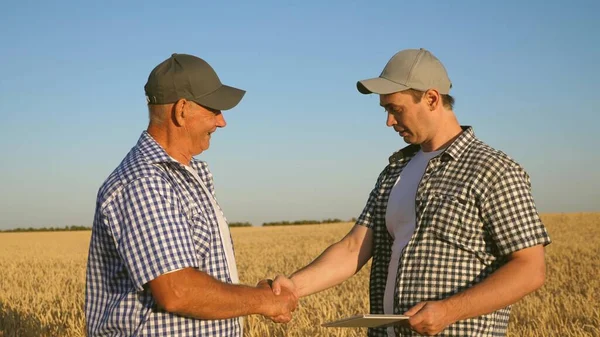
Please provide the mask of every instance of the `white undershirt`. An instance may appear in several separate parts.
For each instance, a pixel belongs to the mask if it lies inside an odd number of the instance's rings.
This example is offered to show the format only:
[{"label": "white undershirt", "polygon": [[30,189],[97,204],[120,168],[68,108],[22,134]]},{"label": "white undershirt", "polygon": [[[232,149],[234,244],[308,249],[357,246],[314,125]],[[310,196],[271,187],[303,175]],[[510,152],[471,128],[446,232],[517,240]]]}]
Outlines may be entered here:
[{"label": "white undershirt", "polygon": [[[416,227],[415,200],[418,186],[425,171],[430,159],[436,156],[444,150],[442,150],[430,152],[424,152],[420,150],[408,163],[402,171],[390,193],[387,206],[385,219],[387,230],[394,240],[392,247],[390,263],[388,269],[388,276],[384,296],[384,314],[393,314],[394,294],[395,290],[399,259],[405,246],[407,245]],[[387,329],[389,337],[395,336],[393,325]]]}]

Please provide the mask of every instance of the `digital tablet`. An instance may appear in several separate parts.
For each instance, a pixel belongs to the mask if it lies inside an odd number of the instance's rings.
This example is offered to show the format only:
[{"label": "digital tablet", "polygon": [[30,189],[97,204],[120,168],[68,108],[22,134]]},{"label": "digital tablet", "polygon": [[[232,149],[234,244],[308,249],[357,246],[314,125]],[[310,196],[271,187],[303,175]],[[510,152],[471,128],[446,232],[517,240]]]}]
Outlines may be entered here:
[{"label": "digital tablet", "polygon": [[408,320],[409,316],[399,315],[368,314],[364,314],[362,315],[357,315],[340,319],[335,321],[327,322],[322,324],[323,327],[381,327],[393,325],[400,323],[404,321]]}]

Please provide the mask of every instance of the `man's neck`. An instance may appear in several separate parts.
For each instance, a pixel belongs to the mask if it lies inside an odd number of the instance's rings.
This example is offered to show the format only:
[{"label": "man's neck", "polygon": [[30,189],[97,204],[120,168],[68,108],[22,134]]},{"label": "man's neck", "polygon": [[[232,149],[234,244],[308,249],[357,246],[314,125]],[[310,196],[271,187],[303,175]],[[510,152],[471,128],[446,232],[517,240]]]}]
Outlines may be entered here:
[{"label": "man's neck", "polygon": [[426,152],[430,152],[445,148],[449,146],[455,139],[459,137],[463,130],[457,120],[454,118],[445,122],[440,125],[437,131],[431,139],[422,143],[421,146],[422,151]]},{"label": "man's neck", "polygon": [[189,166],[192,158],[191,154],[182,151],[182,139],[178,132],[169,129],[154,125],[149,125],[147,131],[152,137],[165,151],[168,155],[180,163],[184,165]]}]

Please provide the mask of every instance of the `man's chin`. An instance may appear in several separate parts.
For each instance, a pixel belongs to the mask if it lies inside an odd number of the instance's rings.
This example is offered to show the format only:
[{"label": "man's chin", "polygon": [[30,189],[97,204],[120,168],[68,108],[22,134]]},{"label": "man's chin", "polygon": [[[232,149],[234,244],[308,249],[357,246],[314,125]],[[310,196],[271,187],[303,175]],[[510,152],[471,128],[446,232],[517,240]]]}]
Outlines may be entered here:
[{"label": "man's chin", "polygon": [[405,143],[410,144],[414,144],[413,140],[411,136],[412,135],[409,135],[403,136],[399,134],[401,138],[402,138]]},{"label": "man's chin", "polygon": [[208,150],[209,148],[209,146],[205,146],[207,147],[200,149],[194,152],[196,152],[196,153],[192,155],[195,156],[200,155],[202,153]]}]

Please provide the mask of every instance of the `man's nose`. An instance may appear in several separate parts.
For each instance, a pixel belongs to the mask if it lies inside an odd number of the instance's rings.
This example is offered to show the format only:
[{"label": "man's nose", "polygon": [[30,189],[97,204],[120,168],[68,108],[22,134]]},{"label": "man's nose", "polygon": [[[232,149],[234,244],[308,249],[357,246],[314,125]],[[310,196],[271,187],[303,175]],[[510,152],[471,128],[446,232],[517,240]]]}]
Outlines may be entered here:
[{"label": "man's nose", "polygon": [[395,118],[393,114],[389,113],[387,114],[387,118],[386,125],[389,127],[391,127],[397,124],[397,120]]},{"label": "man's nose", "polygon": [[226,122],[224,118],[222,113],[220,113],[216,116],[217,120],[217,127],[225,127],[227,123]]}]

